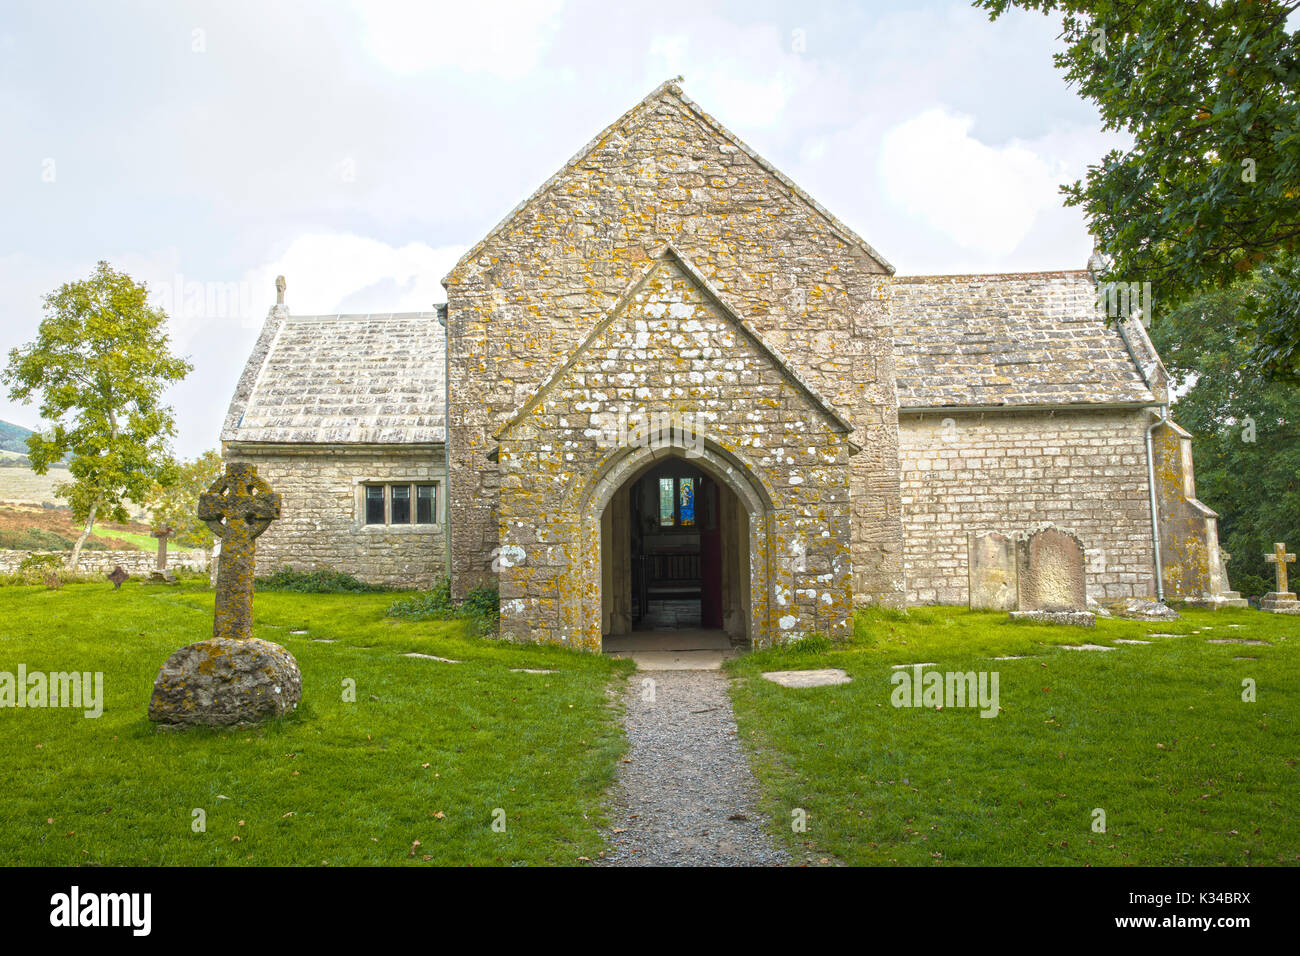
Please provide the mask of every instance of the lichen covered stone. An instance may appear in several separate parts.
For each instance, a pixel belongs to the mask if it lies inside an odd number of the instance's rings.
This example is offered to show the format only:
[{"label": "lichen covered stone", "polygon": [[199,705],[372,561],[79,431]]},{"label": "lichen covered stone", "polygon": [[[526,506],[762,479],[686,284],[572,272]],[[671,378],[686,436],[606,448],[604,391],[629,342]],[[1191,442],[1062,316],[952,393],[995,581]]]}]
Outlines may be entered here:
[{"label": "lichen covered stone", "polygon": [[282,646],[256,638],[241,640],[214,638],[182,647],[170,656],[157,675],[148,711],[149,720],[164,724],[221,726],[256,722],[282,715],[296,709],[301,697],[301,675],[295,658]]}]

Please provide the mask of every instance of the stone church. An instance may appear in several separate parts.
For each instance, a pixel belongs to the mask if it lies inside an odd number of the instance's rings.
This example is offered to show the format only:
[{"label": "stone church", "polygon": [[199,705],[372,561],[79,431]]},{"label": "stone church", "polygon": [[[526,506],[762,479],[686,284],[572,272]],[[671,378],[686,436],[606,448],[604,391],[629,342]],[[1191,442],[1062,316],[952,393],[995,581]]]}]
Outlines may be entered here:
[{"label": "stone church", "polygon": [[372,582],[425,587],[448,573],[457,596],[484,584],[500,587],[502,635],[600,651],[607,639],[655,624],[654,607],[668,604],[739,645],[764,646],[812,633],[848,634],[855,606],[967,602],[970,536],[1057,526],[1084,542],[1089,601],[1155,597],[1213,601],[1228,590],[1212,512],[1194,497],[1190,436],[1169,419],[1166,373],[1139,321],[1106,322],[1089,271],[901,277],[876,250],[668,82],[608,127],[462,257],[443,281],[448,303],[419,313],[301,316],[274,306],[233,396],[221,436],[226,460],[251,461],[283,496],[283,516],[258,542],[259,573],[281,566],[345,571]]}]

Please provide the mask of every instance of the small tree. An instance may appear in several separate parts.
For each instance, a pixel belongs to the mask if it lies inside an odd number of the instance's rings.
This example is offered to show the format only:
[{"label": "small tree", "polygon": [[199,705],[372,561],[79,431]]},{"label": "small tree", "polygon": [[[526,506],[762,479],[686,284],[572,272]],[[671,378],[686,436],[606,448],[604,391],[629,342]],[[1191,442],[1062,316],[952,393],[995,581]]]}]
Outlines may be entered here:
[{"label": "small tree", "polygon": [[167,486],[156,482],[147,499],[154,531],[169,527],[173,530],[171,540],[181,547],[212,548],[213,536],[206,524],[197,517],[198,499],[221,473],[223,464],[220,452],[211,449],[193,459],[179,464],[175,481]]},{"label": "small tree", "polygon": [[191,371],[191,363],[171,355],[164,311],[148,306],[146,287],[101,261],[89,279],[65,284],[44,299],[45,314],[36,341],[12,350],[3,377],[12,400],[30,402],[39,393],[41,414],[53,427],[27,437],[32,470],[41,475],[67,456],[73,481],[57,486],[56,493],[67,500],[76,519],[84,524],[69,561],[69,568],[75,568],[84,544],[100,515],[122,523],[128,520],[124,501],[142,504],[153,486],[173,483],[177,470],[166,446],[175,429],[172,409],[161,402],[163,391]]}]

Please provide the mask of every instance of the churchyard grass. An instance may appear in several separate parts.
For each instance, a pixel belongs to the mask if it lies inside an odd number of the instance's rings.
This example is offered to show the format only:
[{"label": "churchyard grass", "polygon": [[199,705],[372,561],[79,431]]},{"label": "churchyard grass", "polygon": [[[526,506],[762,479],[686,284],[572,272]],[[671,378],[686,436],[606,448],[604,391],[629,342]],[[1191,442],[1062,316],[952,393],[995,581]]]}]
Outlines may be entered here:
[{"label": "churchyard grass", "polygon": [[[852,640],[828,650],[775,649],[730,663],[738,725],[764,792],[761,804],[778,838],[851,864],[964,865],[1243,865],[1300,863],[1300,765],[1300,619],[1250,610],[1186,611],[1182,621],[1158,623],[1098,619],[1095,630],[1010,622],[1005,614],[934,607],[859,613]],[[927,671],[999,672],[1000,714],[984,719],[975,708],[894,707],[893,664],[935,662]],[[841,667],[854,679],[849,684],[801,689],[783,687],[760,677],[765,670]],[[1269,645],[1209,644],[1208,639],[1265,640]],[[1243,702],[1243,679],[1255,681],[1257,702]],[[1067,650],[1062,644],[1112,645],[1112,651]],[[807,813],[806,833],[793,833],[794,810]],[[1105,833],[1093,830],[1097,809],[1104,811]],[[1113,643],[1116,639],[1147,640],[1147,645]]]},{"label": "churchyard grass", "polygon": [[[625,741],[605,688],[632,665],[553,647],[525,646],[468,638],[463,621],[411,622],[384,616],[395,596],[258,592],[254,600],[255,635],[284,645],[297,657],[303,676],[303,703],[293,716],[253,729],[159,731],[145,716],[154,676],[171,651],[211,635],[214,595],[198,580],[167,588],[128,581],[118,593],[106,584],[0,588],[0,671],[103,672],[105,705],[98,719],[67,709],[0,709],[6,798],[0,803],[0,861],[5,864],[166,865],[572,864],[599,853],[603,800]],[[401,656],[409,651],[453,659],[461,664]],[[195,832],[196,809],[204,812],[206,832]],[[349,680],[355,682],[355,703],[344,700]],[[552,674],[517,673],[512,668],[550,669]]]}]

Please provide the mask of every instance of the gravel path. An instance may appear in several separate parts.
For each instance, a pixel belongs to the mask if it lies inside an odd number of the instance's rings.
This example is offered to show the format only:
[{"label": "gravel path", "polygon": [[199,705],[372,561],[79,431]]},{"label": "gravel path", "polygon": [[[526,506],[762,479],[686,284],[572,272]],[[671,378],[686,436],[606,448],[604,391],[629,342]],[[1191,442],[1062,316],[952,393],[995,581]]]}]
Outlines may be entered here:
[{"label": "gravel path", "polygon": [[[612,847],[599,862],[604,865],[745,865],[788,865],[789,855],[771,843],[754,808],[757,787],[740,748],[725,678],[719,671],[639,671],[630,678],[625,695],[625,730],[630,747],[619,767],[612,829],[605,835]],[[643,700],[643,680],[654,680],[654,701]]]}]

